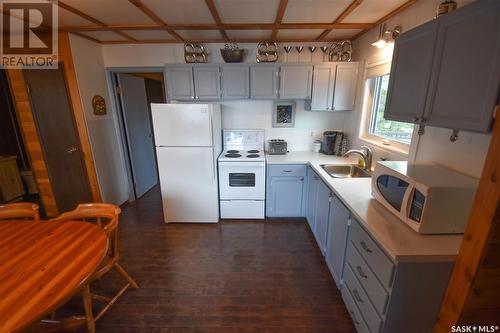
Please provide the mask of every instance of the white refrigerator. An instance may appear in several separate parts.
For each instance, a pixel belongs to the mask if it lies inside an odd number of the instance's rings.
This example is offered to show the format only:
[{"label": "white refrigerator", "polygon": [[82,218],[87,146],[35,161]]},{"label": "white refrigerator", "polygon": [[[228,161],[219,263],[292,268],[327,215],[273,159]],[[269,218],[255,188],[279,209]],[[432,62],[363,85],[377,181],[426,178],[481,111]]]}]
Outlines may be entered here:
[{"label": "white refrigerator", "polygon": [[165,222],[218,223],[219,217],[217,158],[222,148],[221,115],[220,105],[214,104],[157,104],[153,103],[151,107],[159,176]]}]

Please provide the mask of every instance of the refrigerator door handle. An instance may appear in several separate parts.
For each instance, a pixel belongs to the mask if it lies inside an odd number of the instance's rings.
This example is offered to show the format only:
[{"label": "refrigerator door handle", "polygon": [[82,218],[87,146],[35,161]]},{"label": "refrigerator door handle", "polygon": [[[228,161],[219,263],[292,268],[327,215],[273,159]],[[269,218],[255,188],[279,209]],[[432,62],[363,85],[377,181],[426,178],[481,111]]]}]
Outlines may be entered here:
[{"label": "refrigerator door handle", "polygon": [[212,152],[212,161],[211,165],[212,177],[212,182],[216,182],[216,163],[214,154]]},{"label": "refrigerator door handle", "polygon": [[210,138],[209,139],[212,146],[214,145],[213,134],[213,110],[211,109],[209,109],[209,134]]}]

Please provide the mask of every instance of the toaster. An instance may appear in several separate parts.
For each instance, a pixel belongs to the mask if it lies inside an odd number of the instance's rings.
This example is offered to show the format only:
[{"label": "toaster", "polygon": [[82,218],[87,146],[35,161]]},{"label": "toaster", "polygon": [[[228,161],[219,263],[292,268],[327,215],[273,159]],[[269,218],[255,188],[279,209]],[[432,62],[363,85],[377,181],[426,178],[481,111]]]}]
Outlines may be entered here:
[{"label": "toaster", "polygon": [[273,155],[287,154],[287,143],[285,140],[281,139],[270,139],[269,142],[268,154]]}]

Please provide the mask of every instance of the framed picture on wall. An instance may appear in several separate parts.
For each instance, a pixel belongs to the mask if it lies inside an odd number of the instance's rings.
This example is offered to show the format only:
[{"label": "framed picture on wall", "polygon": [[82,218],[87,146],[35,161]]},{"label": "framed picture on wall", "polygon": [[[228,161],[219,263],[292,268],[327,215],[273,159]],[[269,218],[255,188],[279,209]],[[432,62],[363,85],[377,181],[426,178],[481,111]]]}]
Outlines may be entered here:
[{"label": "framed picture on wall", "polygon": [[295,102],[275,102],[272,117],[272,127],[283,127],[287,128],[294,127],[295,119]]}]

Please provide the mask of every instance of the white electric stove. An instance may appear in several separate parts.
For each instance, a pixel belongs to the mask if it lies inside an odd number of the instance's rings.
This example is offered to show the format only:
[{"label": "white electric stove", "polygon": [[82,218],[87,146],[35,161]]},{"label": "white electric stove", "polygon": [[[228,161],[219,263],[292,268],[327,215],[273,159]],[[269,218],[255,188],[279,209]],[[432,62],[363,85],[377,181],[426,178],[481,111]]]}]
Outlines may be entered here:
[{"label": "white electric stove", "polygon": [[218,158],[219,176],[220,216],[224,219],[263,219],[265,216],[265,208],[266,160],[264,148],[264,130],[223,130],[223,138],[224,150]]}]

